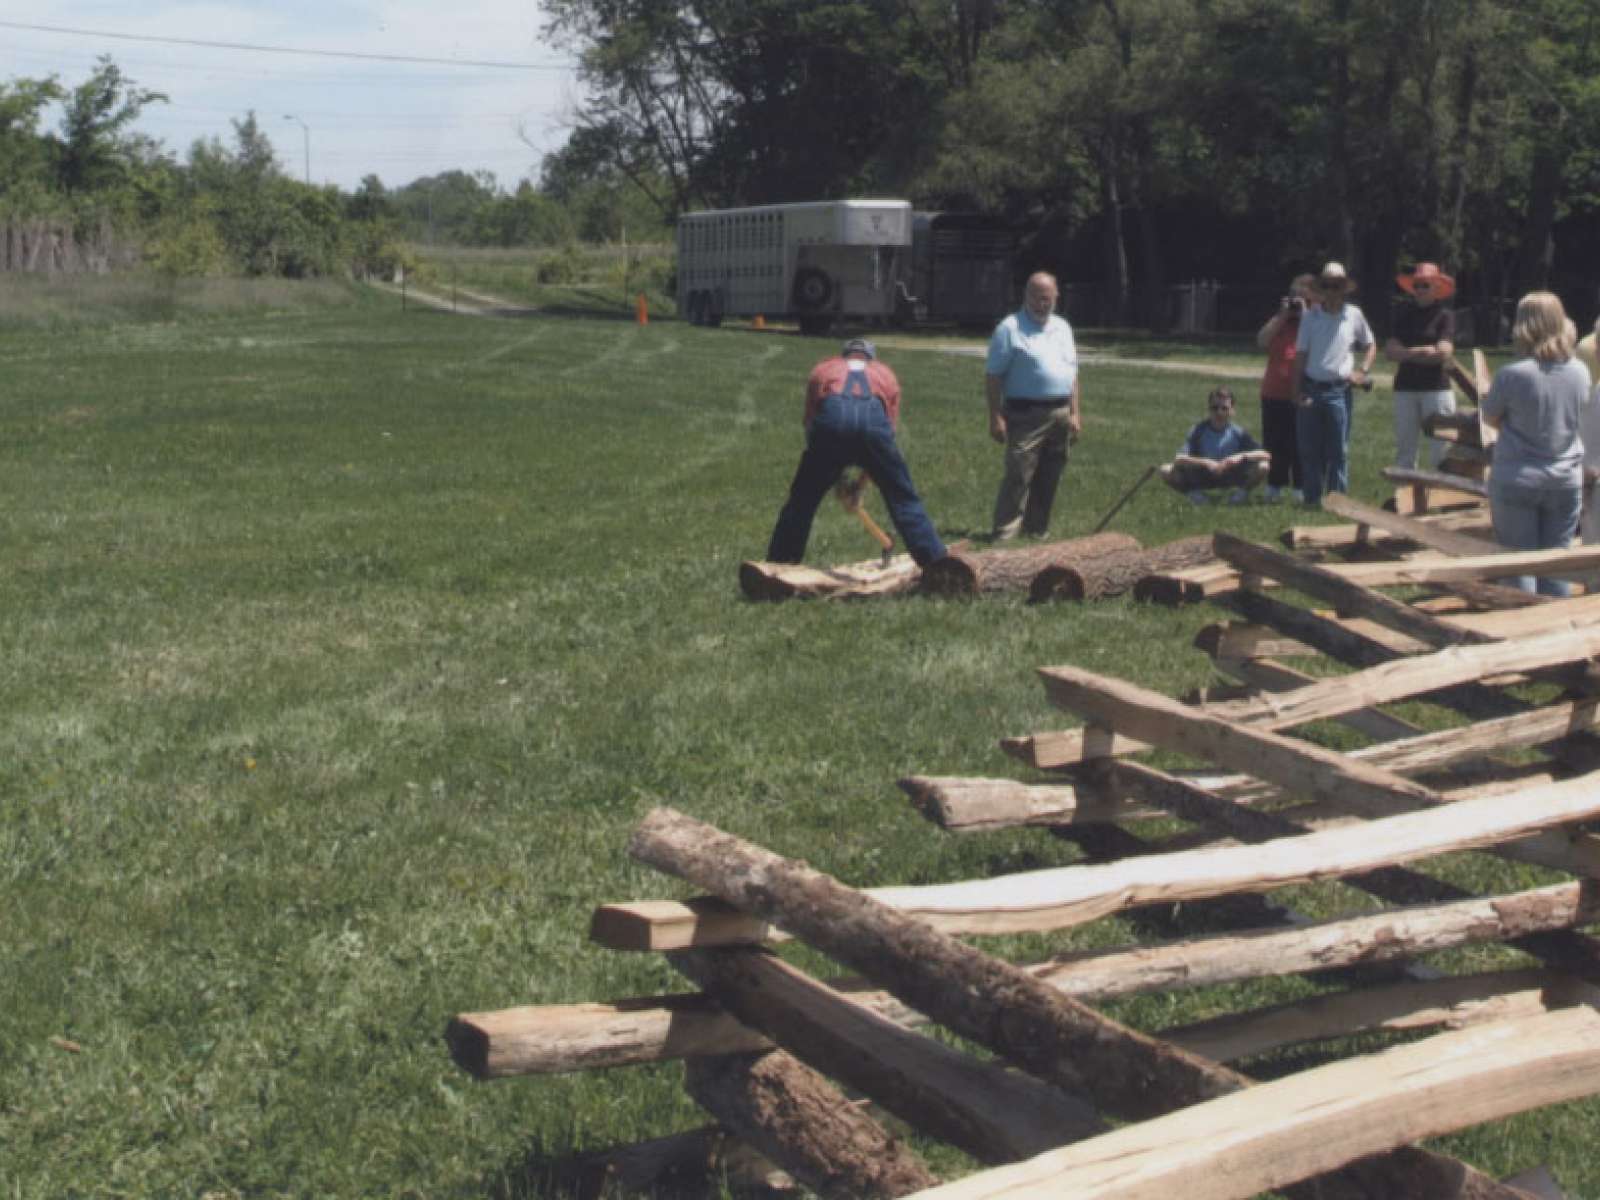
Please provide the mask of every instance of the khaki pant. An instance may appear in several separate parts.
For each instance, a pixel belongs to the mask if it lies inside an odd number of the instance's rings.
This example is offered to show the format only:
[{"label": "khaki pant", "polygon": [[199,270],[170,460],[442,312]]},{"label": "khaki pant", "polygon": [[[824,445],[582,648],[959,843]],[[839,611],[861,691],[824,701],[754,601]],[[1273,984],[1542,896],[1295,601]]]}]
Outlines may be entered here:
[{"label": "khaki pant", "polygon": [[1055,407],[1005,408],[1006,433],[1005,472],[996,500],[993,527],[994,536],[999,540],[1015,537],[1019,532],[1038,536],[1046,533],[1057,489],[1069,455],[1070,431],[1068,421],[1070,406]]}]

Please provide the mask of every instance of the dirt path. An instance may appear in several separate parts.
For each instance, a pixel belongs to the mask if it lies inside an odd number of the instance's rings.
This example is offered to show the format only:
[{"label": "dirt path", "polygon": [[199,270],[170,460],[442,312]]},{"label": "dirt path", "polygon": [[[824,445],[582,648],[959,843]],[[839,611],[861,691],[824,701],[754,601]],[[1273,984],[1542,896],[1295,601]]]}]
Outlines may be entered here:
[{"label": "dirt path", "polygon": [[404,288],[390,283],[373,283],[374,287],[396,297],[404,296],[405,301],[464,315],[482,317],[502,317],[525,316],[540,311],[537,307],[518,304],[483,293],[456,287],[453,298],[448,290],[442,292],[409,284]]},{"label": "dirt path", "polygon": [[[1080,356],[1081,365],[1092,367],[1124,367],[1241,381],[1256,381],[1261,377],[1262,367],[1243,367],[1236,364],[1139,358],[1086,352]],[[491,317],[525,316],[541,311],[537,306],[522,305],[485,293],[459,287],[455,289],[456,298],[453,303],[450,295],[409,286],[406,291],[407,300],[468,316]],[[901,350],[936,351],[967,357],[982,358],[987,353],[984,344],[937,342],[890,337],[875,339],[881,347]],[[400,295],[402,289],[394,284],[374,284],[392,295]],[[1391,376],[1374,375],[1375,384],[1386,388],[1392,386]]]}]

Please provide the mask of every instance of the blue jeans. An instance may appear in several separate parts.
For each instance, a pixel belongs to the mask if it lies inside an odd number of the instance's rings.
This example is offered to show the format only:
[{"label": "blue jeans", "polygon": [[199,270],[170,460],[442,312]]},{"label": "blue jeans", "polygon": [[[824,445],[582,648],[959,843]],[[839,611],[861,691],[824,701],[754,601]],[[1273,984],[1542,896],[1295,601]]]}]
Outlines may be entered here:
[{"label": "blue jeans", "polygon": [[1298,409],[1296,430],[1298,451],[1304,483],[1303,493],[1307,503],[1318,503],[1324,491],[1348,493],[1348,446],[1352,422],[1352,394],[1348,381],[1325,383],[1307,378],[1302,381],[1303,396],[1311,401]]},{"label": "blue jeans", "polygon": [[775,562],[801,562],[816,510],[848,466],[865,468],[882,494],[902,542],[919,567],[947,554],[915,489],[882,403],[874,397],[857,398],[835,395],[824,399],[808,430],[807,445],[770,540],[766,559]]},{"label": "blue jeans", "polygon": [[[1492,485],[1490,491],[1492,523],[1496,540],[1509,549],[1534,550],[1569,547],[1577,530],[1582,498],[1581,488],[1530,488],[1507,482]],[[1570,586],[1566,581],[1537,577],[1537,593],[1561,598],[1570,595]],[[1535,591],[1535,576],[1521,576],[1507,581],[1527,592]]]}]

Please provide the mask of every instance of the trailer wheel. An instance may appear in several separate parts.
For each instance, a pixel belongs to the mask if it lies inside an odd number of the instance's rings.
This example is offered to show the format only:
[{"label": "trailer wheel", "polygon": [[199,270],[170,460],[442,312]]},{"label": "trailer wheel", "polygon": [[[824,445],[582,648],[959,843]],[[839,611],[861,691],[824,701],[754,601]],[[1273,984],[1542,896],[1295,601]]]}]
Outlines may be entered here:
[{"label": "trailer wheel", "polygon": [[833,297],[834,285],[828,274],[819,267],[802,267],[795,272],[792,289],[794,307],[801,312],[814,312],[826,307]]},{"label": "trailer wheel", "polygon": [[702,323],[709,328],[719,328],[722,322],[724,314],[720,291],[705,292],[705,302],[702,317]]}]

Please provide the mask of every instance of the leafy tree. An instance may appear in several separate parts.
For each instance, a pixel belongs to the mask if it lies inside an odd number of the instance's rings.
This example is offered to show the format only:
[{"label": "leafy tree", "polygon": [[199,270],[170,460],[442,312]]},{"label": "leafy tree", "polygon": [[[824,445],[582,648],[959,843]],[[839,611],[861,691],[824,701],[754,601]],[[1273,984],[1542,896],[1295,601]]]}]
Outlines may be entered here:
[{"label": "leafy tree", "polygon": [[42,112],[49,104],[61,100],[66,94],[54,77],[44,79],[16,79],[0,85],[0,203],[9,209],[38,206],[46,190],[50,156],[48,145],[39,131]]},{"label": "leafy tree", "polygon": [[168,101],[163,93],[140,89],[122,73],[109,56],[101,56],[90,78],[63,97],[64,110],[56,171],[62,188],[70,194],[108,188],[124,180],[131,160],[137,156],[126,130],[148,105]]}]

